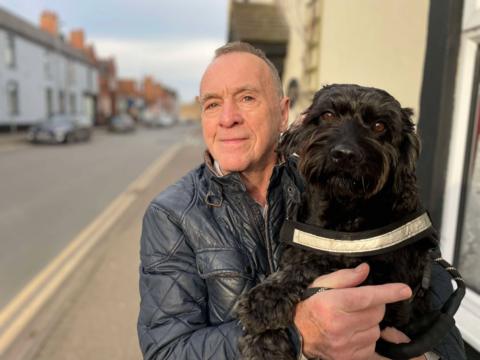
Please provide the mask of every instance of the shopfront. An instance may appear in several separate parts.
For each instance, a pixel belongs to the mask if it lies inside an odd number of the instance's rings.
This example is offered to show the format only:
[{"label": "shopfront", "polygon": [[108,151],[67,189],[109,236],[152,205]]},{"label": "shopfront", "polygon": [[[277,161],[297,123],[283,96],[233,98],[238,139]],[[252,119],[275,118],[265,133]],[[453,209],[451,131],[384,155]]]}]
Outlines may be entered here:
[{"label": "shopfront", "polygon": [[468,287],[467,293],[456,318],[459,327],[465,340],[478,351],[480,351],[480,148],[479,144],[480,116],[480,0],[466,0],[464,6],[455,87],[455,92],[450,143],[448,152],[447,171],[444,193],[444,203],[442,215],[441,246],[444,257],[452,261],[462,274]]},{"label": "shopfront", "polygon": [[439,0],[430,2],[427,48],[424,67],[419,124],[418,129],[422,139],[423,147],[417,170],[423,201],[430,213],[440,235],[440,245],[444,258],[460,270],[467,285],[467,293],[455,318],[466,344],[469,359],[480,359],[480,141],[479,137],[480,129],[480,0]]}]

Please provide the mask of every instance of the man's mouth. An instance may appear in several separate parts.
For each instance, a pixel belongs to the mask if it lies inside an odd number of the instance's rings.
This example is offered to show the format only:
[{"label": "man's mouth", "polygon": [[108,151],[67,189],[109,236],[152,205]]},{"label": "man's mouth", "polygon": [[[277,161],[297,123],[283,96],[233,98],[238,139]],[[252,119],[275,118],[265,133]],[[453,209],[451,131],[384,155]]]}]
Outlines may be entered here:
[{"label": "man's mouth", "polygon": [[240,144],[246,140],[248,139],[246,138],[228,138],[224,139],[220,139],[220,141],[222,144],[229,145],[236,145]]}]

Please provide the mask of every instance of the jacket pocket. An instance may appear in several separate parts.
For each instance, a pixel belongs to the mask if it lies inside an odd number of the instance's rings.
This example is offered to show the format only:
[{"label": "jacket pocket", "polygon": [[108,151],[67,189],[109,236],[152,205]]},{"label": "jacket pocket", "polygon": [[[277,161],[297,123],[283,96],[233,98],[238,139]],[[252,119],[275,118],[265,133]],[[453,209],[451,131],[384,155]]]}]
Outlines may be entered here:
[{"label": "jacket pocket", "polygon": [[197,269],[199,274],[202,278],[207,279],[214,277],[241,277],[249,279],[254,279],[254,270],[251,258],[244,252],[236,248],[209,248],[207,249],[203,249],[197,253]]}]

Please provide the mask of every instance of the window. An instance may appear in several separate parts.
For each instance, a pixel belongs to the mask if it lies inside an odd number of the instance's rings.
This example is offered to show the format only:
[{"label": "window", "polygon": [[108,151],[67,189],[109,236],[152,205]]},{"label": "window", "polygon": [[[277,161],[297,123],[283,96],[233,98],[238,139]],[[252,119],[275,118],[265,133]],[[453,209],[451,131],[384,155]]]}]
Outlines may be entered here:
[{"label": "window", "polygon": [[53,94],[52,89],[48,88],[47,87],[45,94],[46,105],[46,109],[47,117],[50,117],[52,114],[53,116]]},{"label": "window", "polygon": [[67,68],[67,80],[69,85],[75,83],[75,66],[73,62],[72,61],[68,61]]},{"label": "window", "polygon": [[[467,140],[467,148],[465,156],[465,165],[463,173],[464,190],[463,191],[459,214],[459,250],[457,254],[456,262],[461,273],[466,281],[467,285],[478,293],[480,293],[480,279],[478,275],[480,272],[480,222],[478,221],[480,218],[480,148],[479,143],[480,121],[480,92],[475,91],[472,98],[475,103],[472,107],[471,117],[469,122]],[[480,67],[478,63],[480,60],[480,56],[477,55],[477,73],[475,77],[476,90],[480,84]]]},{"label": "window", "polygon": [[65,95],[64,91],[60,90],[58,94],[59,108],[59,113],[61,114],[65,114]]},{"label": "window", "polygon": [[76,98],[75,94],[71,93],[70,96],[69,100],[70,102],[70,113],[72,114],[76,114],[77,110],[76,102]]},{"label": "window", "polygon": [[19,113],[19,102],[18,89],[18,85],[15,81],[10,81],[7,86],[7,101],[8,111],[9,115],[18,115]]},{"label": "window", "polygon": [[7,67],[12,68],[14,68],[16,65],[15,46],[15,42],[14,35],[8,32],[7,37],[7,45],[5,49],[5,60]]},{"label": "window", "polygon": [[52,79],[52,63],[51,65],[52,57],[50,51],[45,51],[44,60],[44,66],[45,78],[48,79]]},{"label": "window", "polygon": [[465,0],[462,28],[455,83],[455,98],[450,142],[444,194],[440,245],[444,257],[448,260],[453,261],[453,265],[459,268],[468,288],[465,296],[455,318],[464,340],[471,346],[480,352],[480,289],[480,282],[478,275],[480,268],[480,151],[479,143],[480,109],[480,0]]},{"label": "window", "polygon": [[87,67],[87,87],[88,91],[92,91],[93,89],[93,70],[89,67]]}]

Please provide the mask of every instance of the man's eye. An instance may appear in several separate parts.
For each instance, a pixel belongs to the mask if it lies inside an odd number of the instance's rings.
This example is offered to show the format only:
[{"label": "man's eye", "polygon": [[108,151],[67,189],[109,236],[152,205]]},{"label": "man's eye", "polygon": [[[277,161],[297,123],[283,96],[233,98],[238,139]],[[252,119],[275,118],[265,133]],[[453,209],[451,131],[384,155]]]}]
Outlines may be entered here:
[{"label": "man's eye", "polygon": [[324,121],[333,121],[337,119],[337,116],[333,113],[328,111],[321,113],[320,118]]},{"label": "man's eye", "polygon": [[241,99],[245,102],[249,102],[254,100],[255,99],[251,96],[247,95],[245,96]]},{"label": "man's eye", "polygon": [[205,110],[209,110],[213,109],[218,106],[218,103],[214,102],[210,103],[205,104],[204,108]]}]

